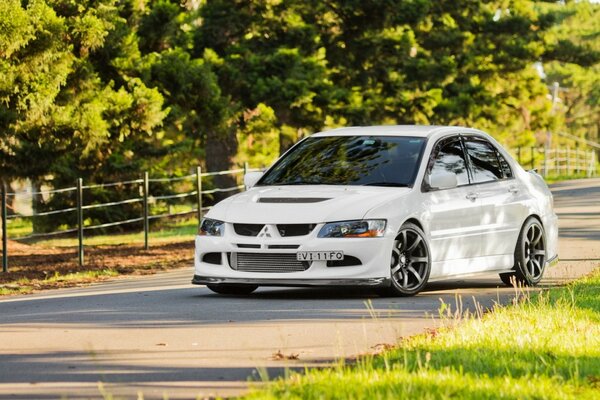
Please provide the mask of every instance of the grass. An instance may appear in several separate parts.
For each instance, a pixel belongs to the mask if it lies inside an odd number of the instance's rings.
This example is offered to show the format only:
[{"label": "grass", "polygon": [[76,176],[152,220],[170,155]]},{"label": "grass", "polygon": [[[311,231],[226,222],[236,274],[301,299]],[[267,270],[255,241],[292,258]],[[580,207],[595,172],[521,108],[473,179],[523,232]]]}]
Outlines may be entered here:
[{"label": "grass", "polygon": [[600,269],[593,275],[564,287],[554,289],[531,296],[526,295],[509,307],[496,307],[492,312],[482,316],[451,312],[447,305],[442,305],[441,312],[445,315],[443,328],[405,340],[398,347],[376,356],[362,358],[352,365],[340,365],[330,369],[311,370],[272,382],[263,389],[250,393],[245,399],[384,399],[407,398],[432,399],[600,399]]},{"label": "grass", "polygon": [[197,231],[197,220],[193,218],[186,220],[171,220],[155,225],[149,235],[149,250],[143,248],[144,238],[143,232],[107,234],[93,236],[85,235],[84,240],[85,263],[82,267],[78,265],[77,249],[78,243],[77,238],[71,237],[40,240],[23,243],[9,242],[8,273],[0,274],[0,296],[32,293],[39,290],[68,287],[100,281],[119,275],[146,274],[192,265],[194,238]]},{"label": "grass", "polygon": [[59,287],[63,284],[70,286],[78,284],[89,283],[108,278],[118,276],[118,271],[111,269],[104,269],[102,270],[97,270],[76,272],[64,274],[57,273],[42,280],[37,279],[23,278],[17,280],[7,285],[0,286],[0,296],[6,295],[25,294],[30,293],[36,290],[50,287],[54,288]]},{"label": "grass", "polygon": [[17,218],[13,219],[10,219],[7,226],[7,232],[9,238],[25,236],[31,234],[33,228],[32,223],[30,218]]},{"label": "grass", "polygon": [[[586,174],[588,173],[578,173],[580,174],[562,175],[551,175],[544,178],[545,182],[549,184],[557,183],[570,180],[580,179],[584,179],[591,178]],[[594,178],[597,176],[593,176]]]},{"label": "grass", "polygon": [[[150,243],[162,243],[188,240],[193,241],[198,228],[197,219],[190,219],[185,221],[173,222],[158,229],[155,228],[149,232],[149,239]],[[144,236],[143,232],[135,232],[133,233],[119,233],[107,235],[106,234],[93,236],[89,235],[84,235],[84,245],[89,246],[144,244]],[[64,237],[62,238],[55,238],[36,241],[35,244],[44,247],[74,247],[78,245],[78,239],[75,237]]]}]

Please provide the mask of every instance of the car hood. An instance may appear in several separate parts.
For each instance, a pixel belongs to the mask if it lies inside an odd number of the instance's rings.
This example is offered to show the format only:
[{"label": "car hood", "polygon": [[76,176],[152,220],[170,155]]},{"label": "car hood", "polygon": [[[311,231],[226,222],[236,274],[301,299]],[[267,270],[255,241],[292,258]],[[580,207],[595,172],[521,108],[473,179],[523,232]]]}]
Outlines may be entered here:
[{"label": "car hood", "polygon": [[229,222],[244,223],[318,223],[332,221],[359,219],[363,218],[370,209],[409,192],[411,188],[398,188],[367,186],[356,186],[304,185],[302,186],[278,186],[256,187],[226,199],[214,206],[208,213],[207,217]]}]

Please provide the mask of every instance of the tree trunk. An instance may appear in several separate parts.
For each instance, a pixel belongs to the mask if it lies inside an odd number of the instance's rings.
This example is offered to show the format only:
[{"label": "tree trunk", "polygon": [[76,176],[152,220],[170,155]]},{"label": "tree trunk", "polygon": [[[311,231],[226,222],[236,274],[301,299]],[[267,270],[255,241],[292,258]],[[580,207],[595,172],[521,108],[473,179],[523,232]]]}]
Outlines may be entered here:
[{"label": "tree trunk", "polygon": [[[31,199],[32,211],[34,215],[39,212],[43,212],[43,205],[44,201],[42,195],[39,193],[41,189],[41,183],[35,179],[31,179],[32,198]],[[40,217],[32,217],[32,223],[33,233],[40,233],[44,231],[43,224]]]},{"label": "tree trunk", "polygon": [[[207,133],[206,148],[206,166],[207,172],[215,172],[229,170],[233,168],[233,159],[237,152],[238,145],[234,127],[230,127],[227,131],[221,132],[212,131]],[[213,177],[213,181],[216,188],[228,188],[238,185],[237,176],[228,174],[229,175],[218,175]],[[215,203],[237,192],[233,191],[231,192],[215,193],[213,197]]]},{"label": "tree trunk", "polygon": [[279,157],[283,154],[290,148],[294,145],[297,140],[297,137],[291,137],[286,134],[283,129],[283,125],[290,125],[291,115],[289,109],[280,108],[276,112],[278,122],[279,130]]}]

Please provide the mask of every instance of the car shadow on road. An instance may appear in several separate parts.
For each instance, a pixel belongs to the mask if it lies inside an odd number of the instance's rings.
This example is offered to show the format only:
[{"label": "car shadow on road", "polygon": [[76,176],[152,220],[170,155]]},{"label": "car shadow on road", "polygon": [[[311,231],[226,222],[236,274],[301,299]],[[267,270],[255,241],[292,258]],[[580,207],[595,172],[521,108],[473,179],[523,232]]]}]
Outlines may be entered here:
[{"label": "car shadow on road", "polygon": [[73,289],[62,296],[53,294],[46,297],[25,297],[0,303],[0,323],[23,326],[69,324],[74,328],[94,326],[98,329],[116,327],[132,328],[177,327],[235,322],[254,323],[286,323],[293,319],[310,320],[346,321],[370,319],[375,314],[383,318],[421,318],[427,314],[437,313],[442,300],[446,303],[455,303],[458,295],[465,299],[465,305],[475,307],[475,301],[481,301],[484,307],[491,307],[497,299],[502,299],[515,294],[513,289],[499,287],[499,280],[481,280],[432,283],[426,290],[417,296],[408,298],[380,297],[370,291],[362,289],[290,288],[261,288],[250,296],[227,296],[215,294],[204,287],[189,287],[140,291],[111,291],[109,286],[96,288],[97,292],[78,295]]}]

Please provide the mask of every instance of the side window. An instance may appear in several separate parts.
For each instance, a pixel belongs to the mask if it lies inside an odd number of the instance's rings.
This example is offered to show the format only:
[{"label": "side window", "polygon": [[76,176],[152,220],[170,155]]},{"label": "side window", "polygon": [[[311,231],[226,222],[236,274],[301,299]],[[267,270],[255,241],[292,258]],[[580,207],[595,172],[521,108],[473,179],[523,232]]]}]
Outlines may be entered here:
[{"label": "side window", "polygon": [[498,152],[496,152],[502,169],[504,174],[504,178],[512,178],[513,176],[511,168],[509,164],[503,156]]},{"label": "side window", "polygon": [[434,174],[439,171],[445,171],[454,172],[457,176],[458,185],[465,185],[469,184],[469,181],[463,149],[459,138],[454,138],[443,142],[436,148],[434,158],[430,167],[430,175]]},{"label": "side window", "polygon": [[492,145],[484,140],[472,139],[469,138],[465,140],[465,145],[469,159],[470,166],[474,183],[481,183],[503,179],[504,175],[496,151]]}]

